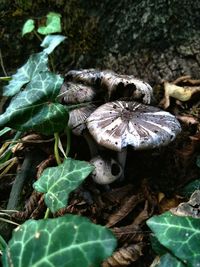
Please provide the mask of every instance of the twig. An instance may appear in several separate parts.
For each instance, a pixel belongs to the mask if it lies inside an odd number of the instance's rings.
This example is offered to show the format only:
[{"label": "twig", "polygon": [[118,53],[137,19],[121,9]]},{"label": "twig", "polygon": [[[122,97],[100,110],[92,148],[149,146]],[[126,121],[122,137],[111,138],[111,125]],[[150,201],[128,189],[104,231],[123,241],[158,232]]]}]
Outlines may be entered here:
[{"label": "twig", "polygon": [[9,76],[8,75],[4,67],[3,58],[2,57],[1,48],[0,50],[0,62],[3,72],[5,76]]}]

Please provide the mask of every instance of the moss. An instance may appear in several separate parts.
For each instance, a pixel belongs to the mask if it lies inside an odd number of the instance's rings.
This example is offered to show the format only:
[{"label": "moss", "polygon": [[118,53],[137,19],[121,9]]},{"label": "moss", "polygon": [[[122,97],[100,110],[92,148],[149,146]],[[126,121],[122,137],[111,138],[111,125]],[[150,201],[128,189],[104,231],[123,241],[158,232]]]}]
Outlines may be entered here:
[{"label": "moss", "polygon": [[95,47],[97,43],[98,29],[98,21],[97,17],[87,14],[86,10],[81,5],[80,1],[74,0],[70,0],[65,4],[62,17],[63,27],[64,32],[67,37],[68,37],[69,45],[69,53],[73,55],[75,54],[78,55],[84,54],[93,50],[94,50]]}]

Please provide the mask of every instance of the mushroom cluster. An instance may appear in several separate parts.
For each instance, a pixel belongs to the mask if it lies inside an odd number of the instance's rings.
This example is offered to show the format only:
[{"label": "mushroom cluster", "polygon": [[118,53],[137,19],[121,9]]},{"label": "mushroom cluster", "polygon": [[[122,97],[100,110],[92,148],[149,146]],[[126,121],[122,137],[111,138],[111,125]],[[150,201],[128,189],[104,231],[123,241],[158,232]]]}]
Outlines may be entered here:
[{"label": "mushroom cluster", "polygon": [[[153,93],[150,85],[130,75],[120,75],[108,70],[102,71],[91,69],[85,70],[72,70],[67,73],[65,77],[65,82],[62,87],[59,98],[61,102],[66,104],[90,102],[94,101],[96,105],[90,103],[86,106],[72,110],[69,117],[69,126],[72,130],[74,134],[85,136],[89,145],[92,157],[91,162],[95,165],[95,170],[92,176],[95,182],[102,184],[108,184],[119,178],[123,178],[126,159],[127,146],[131,146],[135,150],[151,149],[167,145],[174,140],[176,136],[181,130],[180,122],[171,114],[156,107],[150,105]],[[118,161],[114,159],[105,160],[98,155],[97,144],[105,148],[112,150],[117,151]]]}]

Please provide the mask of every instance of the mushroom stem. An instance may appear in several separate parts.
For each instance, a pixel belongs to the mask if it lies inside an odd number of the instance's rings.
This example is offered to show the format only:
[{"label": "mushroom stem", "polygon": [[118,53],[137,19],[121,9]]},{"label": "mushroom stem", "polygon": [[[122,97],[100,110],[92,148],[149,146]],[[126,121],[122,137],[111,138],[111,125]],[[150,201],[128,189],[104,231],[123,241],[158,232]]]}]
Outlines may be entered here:
[{"label": "mushroom stem", "polygon": [[83,135],[88,145],[90,153],[91,158],[92,158],[98,155],[98,150],[96,142],[94,140],[88,131],[86,131],[88,130],[84,131]]},{"label": "mushroom stem", "polygon": [[118,152],[117,157],[118,161],[122,168],[122,174],[120,180],[123,181],[124,179],[124,172],[126,163],[127,153],[127,149],[126,147],[121,150],[123,151]]}]

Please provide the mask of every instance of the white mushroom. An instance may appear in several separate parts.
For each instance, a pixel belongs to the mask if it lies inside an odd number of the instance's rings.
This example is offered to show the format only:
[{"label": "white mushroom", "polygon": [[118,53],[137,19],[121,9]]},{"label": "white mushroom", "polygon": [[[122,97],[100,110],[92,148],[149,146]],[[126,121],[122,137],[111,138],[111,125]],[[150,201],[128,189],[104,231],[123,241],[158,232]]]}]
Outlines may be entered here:
[{"label": "white mushroom", "polygon": [[73,104],[87,102],[92,101],[96,95],[96,91],[90,86],[84,86],[86,85],[70,82],[64,82],[61,88],[60,92],[58,96],[59,101],[66,104]]},{"label": "white mushroom", "polygon": [[68,125],[71,129],[74,134],[78,136],[80,136],[82,135],[85,139],[88,145],[90,152],[91,157],[92,157],[96,156],[98,152],[97,145],[88,131],[86,125],[86,120],[89,116],[96,108],[96,106],[91,104],[88,104],[87,106],[79,108],[77,108],[69,112],[69,116]]},{"label": "white mushroom", "polygon": [[[151,106],[131,101],[113,101],[100,106],[87,118],[87,126],[89,131],[96,141],[99,144],[112,150],[118,151],[126,154],[126,148],[129,144],[133,149],[138,150],[151,149],[166,145],[175,139],[176,135],[181,131],[181,127],[177,119],[171,114],[156,107]],[[125,157],[123,154],[120,160],[121,155],[119,152],[119,162],[124,170]]]},{"label": "white mushroom", "polygon": [[109,184],[120,178],[122,174],[122,168],[117,161],[111,158],[112,159],[103,159],[102,157],[98,156],[94,158],[90,161],[94,166],[95,167],[94,171],[91,174],[91,176],[96,183],[101,184]]},{"label": "white mushroom", "polygon": [[72,81],[86,84],[87,85],[99,87],[105,90],[107,95],[106,100],[114,99],[121,97],[130,97],[135,100],[142,100],[146,104],[150,104],[152,97],[152,90],[151,86],[147,83],[140,80],[131,75],[120,75],[112,71],[108,70],[103,71],[92,69],[87,69],[83,70],[73,70],[69,71],[66,75],[66,79]]}]

